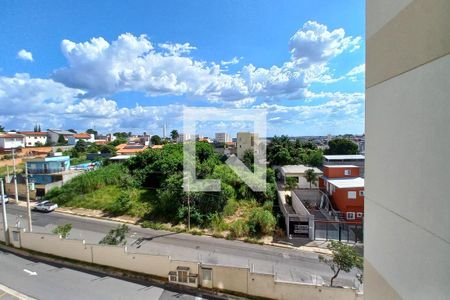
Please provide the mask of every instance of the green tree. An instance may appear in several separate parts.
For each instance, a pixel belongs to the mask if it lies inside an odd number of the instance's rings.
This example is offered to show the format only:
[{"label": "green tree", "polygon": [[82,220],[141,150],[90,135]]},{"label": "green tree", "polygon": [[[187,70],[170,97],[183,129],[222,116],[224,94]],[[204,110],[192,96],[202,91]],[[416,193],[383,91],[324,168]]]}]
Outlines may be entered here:
[{"label": "green tree", "polygon": [[250,169],[253,170],[254,160],[254,154],[253,150],[249,149],[247,149],[244,153],[243,159],[243,163]]},{"label": "green tree", "polygon": [[358,152],[358,145],[350,140],[342,138],[337,138],[332,140],[328,142],[329,149],[325,149],[325,153],[329,155],[346,155],[357,154]]},{"label": "green tree", "polygon": [[58,139],[57,144],[60,145],[66,145],[67,143],[66,139],[64,138],[64,134],[63,136],[62,134],[58,136]]},{"label": "green tree", "polygon": [[99,244],[110,245],[122,245],[122,246],[126,245],[127,241],[126,240],[126,235],[129,231],[129,227],[125,224],[121,224],[115,229],[111,229],[107,235],[99,242]]},{"label": "green tree", "polygon": [[116,155],[116,151],[117,151],[115,147],[113,145],[107,144],[109,145],[102,145],[99,147],[99,151],[103,154],[107,154]]},{"label": "green tree", "polygon": [[95,139],[96,138],[98,134],[99,133],[95,130],[93,129],[89,129],[85,131],[87,132],[86,133],[90,134],[94,134]]},{"label": "green tree", "polygon": [[72,224],[66,224],[64,225],[58,225],[52,232],[60,236],[64,239],[66,239],[69,235],[72,228]]},{"label": "green tree", "polygon": [[314,169],[309,169],[305,171],[304,177],[309,184],[310,184],[310,190],[312,187],[312,185],[316,186],[316,182],[318,181],[318,177],[317,173],[315,173]]},{"label": "green tree", "polygon": [[1,124],[0,126],[0,132],[4,132],[5,130],[5,129]]},{"label": "green tree", "polygon": [[126,140],[127,140],[128,136],[128,133],[124,132],[117,132],[113,134],[116,138],[120,138]]},{"label": "green tree", "polygon": [[157,135],[153,135],[150,140],[153,145],[161,145],[162,143],[161,137]]},{"label": "green tree", "polygon": [[323,163],[323,158],[322,151],[320,150],[314,150],[309,152],[308,163],[310,166],[317,167],[321,167]]},{"label": "green tree", "polygon": [[285,188],[287,191],[291,191],[298,187],[298,181],[297,177],[286,177],[286,181]]},{"label": "green tree", "polygon": [[43,142],[39,142],[39,141],[35,143],[35,146],[38,147],[42,147],[45,145],[41,143]]},{"label": "green tree", "polygon": [[85,153],[87,151],[88,145],[86,141],[84,140],[78,140],[74,147],[75,150],[79,153]]},{"label": "green tree", "polygon": [[[318,256],[319,260],[327,264],[333,272],[333,275],[330,282],[330,286],[333,286],[333,282],[338,275],[339,275],[340,271],[349,272],[354,268],[361,270],[363,269],[363,259],[356,251],[353,247],[345,244],[339,241],[333,241],[326,247],[332,252],[331,257],[327,257],[323,255]],[[357,279],[362,281],[362,276]]]},{"label": "green tree", "polygon": [[171,136],[172,141],[175,141],[179,138],[179,134],[177,130],[172,130],[170,134]]}]

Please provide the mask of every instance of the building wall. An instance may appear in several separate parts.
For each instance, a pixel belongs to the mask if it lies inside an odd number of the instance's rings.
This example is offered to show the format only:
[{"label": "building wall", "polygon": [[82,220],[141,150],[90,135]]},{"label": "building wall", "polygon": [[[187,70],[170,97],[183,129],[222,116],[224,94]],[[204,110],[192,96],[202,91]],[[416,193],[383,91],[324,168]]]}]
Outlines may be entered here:
[{"label": "building wall", "polygon": [[[361,188],[336,188],[334,192],[333,192],[331,196],[331,200],[335,205],[344,215],[348,212],[355,212],[355,215],[357,212],[364,213],[364,196],[361,196],[359,192],[364,191],[364,187]],[[349,199],[347,193],[352,191],[356,192],[356,199]],[[355,221],[362,220],[355,217]]]},{"label": "building wall", "polygon": [[237,157],[242,160],[244,156],[246,150],[250,150],[257,151],[258,149],[257,145],[258,139],[259,138],[257,134],[255,134],[248,132],[239,132],[237,135]]},{"label": "building wall", "polygon": [[[356,167],[348,167],[338,168],[336,167],[332,168],[325,166],[324,166],[323,170],[324,176],[328,177],[329,178],[345,178],[358,177],[360,176],[360,172],[359,167],[355,166]],[[349,170],[352,172],[348,175],[345,175],[345,170]]]},{"label": "building wall", "polygon": [[47,140],[47,136],[46,135],[40,136],[42,135],[26,135],[25,138],[25,146],[28,147],[33,147],[35,146],[37,142],[39,142],[43,145],[46,144]]},{"label": "building wall", "polygon": [[365,299],[381,299],[384,294],[390,298],[417,299],[447,299],[450,294],[450,220],[449,216],[450,206],[450,160],[448,156],[450,152],[450,83],[450,0],[368,0],[367,4],[366,49],[366,184],[364,237],[365,241]]},{"label": "building wall", "polygon": [[342,161],[336,160],[331,160],[329,161],[324,159],[323,161],[323,165],[354,165],[359,167],[360,175],[358,176],[362,177],[365,177],[365,160],[346,160]]},{"label": "building wall", "polygon": [[24,147],[25,145],[25,139],[23,138],[0,138],[0,148],[8,149],[15,148]]}]

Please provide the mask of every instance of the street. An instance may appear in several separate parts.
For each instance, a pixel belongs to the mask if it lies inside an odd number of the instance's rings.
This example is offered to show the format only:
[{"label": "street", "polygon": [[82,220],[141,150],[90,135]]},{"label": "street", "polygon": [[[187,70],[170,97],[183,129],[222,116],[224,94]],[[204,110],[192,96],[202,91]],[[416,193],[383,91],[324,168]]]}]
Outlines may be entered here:
[{"label": "street", "polygon": [[[184,299],[208,299],[200,295],[191,295],[168,289],[162,286],[152,285],[147,282],[135,282],[119,279],[90,272],[89,273],[60,266],[56,264],[50,264],[41,262],[27,258],[23,258],[14,254],[0,250],[0,284],[8,287],[25,295],[36,299],[57,300],[64,299],[68,300],[91,299]],[[0,293],[0,299],[18,299],[16,298],[3,298]]]},{"label": "street", "polygon": [[[318,261],[317,254],[300,250],[250,244],[239,241],[231,241],[204,236],[195,236],[188,234],[168,232],[142,228],[138,226],[131,225],[127,238],[128,251],[135,252],[142,252],[170,256],[174,259],[181,259],[197,261],[212,264],[220,264],[232,266],[253,266],[256,272],[275,273],[277,279],[281,280],[311,283],[329,282],[332,273],[328,266]],[[69,239],[84,239],[88,243],[98,243],[110,229],[116,228],[118,223],[110,221],[75,216],[55,212],[49,213],[32,212],[33,232],[49,233],[58,225],[70,223],[73,227]],[[18,215],[23,216],[22,227],[26,227],[26,208],[11,204],[7,204],[7,213],[9,225],[14,226]],[[338,285],[352,286],[355,278],[355,272],[341,273],[335,281]]]}]

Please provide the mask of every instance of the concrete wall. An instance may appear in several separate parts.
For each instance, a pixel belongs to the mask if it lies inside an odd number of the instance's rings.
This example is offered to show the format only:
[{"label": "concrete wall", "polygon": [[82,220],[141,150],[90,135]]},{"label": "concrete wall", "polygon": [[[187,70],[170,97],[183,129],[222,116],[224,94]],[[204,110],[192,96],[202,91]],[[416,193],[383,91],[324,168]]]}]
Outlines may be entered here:
[{"label": "concrete wall", "polygon": [[[176,271],[178,267],[190,267],[190,273],[199,274],[199,266],[212,269],[212,288],[219,290],[230,291],[248,295],[267,298],[292,300],[297,299],[343,299],[358,299],[362,297],[356,293],[354,289],[344,288],[335,288],[291,282],[282,282],[277,280],[273,274],[264,274],[252,272],[248,268],[214,265],[202,265],[195,261],[172,260],[171,257],[129,252],[126,247],[109,246],[92,244],[87,244],[83,241],[77,240],[62,239],[56,235],[36,233],[30,233],[21,231],[19,235],[20,239],[14,242],[14,246],[49,254],[121,269],[166,278],[170,271]],[[10,240],[13,241],[12,232],[18,230],[10,227]]]},{"label": "concrete wall", "polygon": [[448,299],[450,292],[450,220],[449,216],[450,174],[450,95],[450,0],[371,0],[367,2],[366,51],[366,180],[364,241],[366,265],[365,272],[365,298],[370,299],[381,299],[384,294],[389,298],[418,299]]}]

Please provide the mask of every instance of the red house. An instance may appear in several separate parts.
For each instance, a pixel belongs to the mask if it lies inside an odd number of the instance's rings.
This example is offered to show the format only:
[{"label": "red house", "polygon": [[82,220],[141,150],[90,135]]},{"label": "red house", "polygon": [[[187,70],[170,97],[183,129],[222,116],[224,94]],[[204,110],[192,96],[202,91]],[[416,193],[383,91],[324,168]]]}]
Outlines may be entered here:
[{"label": "red house", "polygon": [[364,178],[359,177],[359,167],[354,165],[324,165],[324,175],[319,178],[319,188],[323,191],[327,193],[334,206],[341,212],[345,220],[361,223],[364,212]]}]

